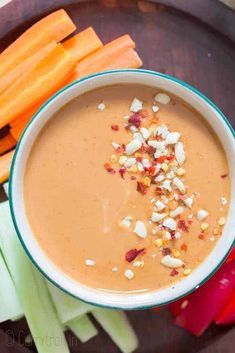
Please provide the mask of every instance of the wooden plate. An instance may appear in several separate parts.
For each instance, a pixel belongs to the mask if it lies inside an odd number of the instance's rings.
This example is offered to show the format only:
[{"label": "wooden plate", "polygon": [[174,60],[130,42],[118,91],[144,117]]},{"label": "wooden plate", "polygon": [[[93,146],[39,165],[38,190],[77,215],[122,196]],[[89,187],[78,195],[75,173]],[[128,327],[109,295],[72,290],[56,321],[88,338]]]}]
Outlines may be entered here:
[{"label": "wooden plate", "polygon": [[[235,99],[234,95],[235,81],[235,12],[215,0],[196,0],[192,1],[178,0],[158,1],[158,4],[146,1],[124,0],[74,1],[70,0],[11,0],[13,1],[0,10],[0,50],[2,50],[27,28],[37,20],[53,10],[62,7],[68,12],[76,23],[79,31],[88,26],[92,25],[105,43],[106,42],[124,33],[130,33],[136,42],[138,51],[143,60],[145,68],[163,72],[174,76],[194,86],[214,101],[227,116],[231,123],[235,127]],[[139,353],[192,353],[196,352],[205,353],[234,353],[235,337],[235,328],[211,326],[202,337],[196,338],[174,325],[167,309],[163,309],[159,312],[147,311],[128,313],[134,327],[140,339]],[[70,334],[68,336],[72,352],[101,353],[113,353],[118,351],[105,333],[99,327],[100,335],[83,345]],[[15,342],[23,344],[28,331],[25,320],[14,323],[8,322],[0,325],[0,329],[8,333],[8,337],[13,337]],[[0,335],[0,352],[20,352],[13,340],[4,335]],[[3,192],[0,188],[0,200],[4,200]],[[31,351],[35,351],[35,346],[30,346]]]}]

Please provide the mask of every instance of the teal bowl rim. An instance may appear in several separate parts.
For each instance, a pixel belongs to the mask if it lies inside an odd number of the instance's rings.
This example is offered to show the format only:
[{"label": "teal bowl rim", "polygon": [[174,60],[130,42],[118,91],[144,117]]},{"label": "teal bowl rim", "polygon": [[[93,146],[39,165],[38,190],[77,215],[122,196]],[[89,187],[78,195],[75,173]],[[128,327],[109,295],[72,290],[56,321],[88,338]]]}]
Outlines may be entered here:
[{"label": "teal bowl rim", "polygon": [[[22,237],[16,221],[12,199],[12,183],[15,163],[22,140],[28,128],[31,124],[37,118],[40,113],[48,104],[54,100],[63,92],[76,85],[78,85],[82,82],[87,81],[96,77],[119,73],[132,72],[138,74],[147,74],[155,76],[158,76],[177,83],[191,91],[202,99],[218,113],[229,129],[234,139],[235,137],[235,132],[229,121],[219,108],[208,98],[194,87],[172,76],[146,69],[120,69],[118,70],[111,70],[93,74],[77,80],[63,88],[56,93],[42,105],[38,111],[33,115],[32,119],[28,122],[16,147],[11,167],[9,181],[9,198],[10,210],[14,226],[18,237],[26,253],[31,261],[47,280],[48,280],[54,285],[65,293],[75,298],[92,305],[99,307],[128,311],[135,310],[143,310],[155,307],[154,305],[149,305],[138,307],[124,308],[120,306],[107,306],[92,302],[87,301],[76,296],[62,287],[49,276],[38,264],[34,259],[28,249]],[[169,300],[156,305],[159,307],[170,304],[170,303],[178,300],[192,293],[210,279],[221,266],[231,251],[235,243],[235,238],[232,244],[219,264],[200,282],[193,288],[182,295],[181,295],[171,300]]]}]

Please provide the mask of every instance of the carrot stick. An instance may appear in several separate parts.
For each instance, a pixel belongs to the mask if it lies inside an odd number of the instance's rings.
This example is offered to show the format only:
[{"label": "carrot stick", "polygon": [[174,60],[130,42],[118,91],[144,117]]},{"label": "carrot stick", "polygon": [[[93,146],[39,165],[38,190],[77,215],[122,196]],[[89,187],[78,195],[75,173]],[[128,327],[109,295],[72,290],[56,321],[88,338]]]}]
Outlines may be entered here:
[{"label": "carrot stick", "polygon": [[142,62],[136,51],[133,49],[131,48],[126,51],[112,60],[111,62],[105,65],[101,68],[103,72],[105,70],[119,69],[138,68],[141,66],[142,66]]},{"label": "carrot stick", "polygon": [[9,152],[0,157],[0,183],[2,183],[6,181],[9,177],[11,164],[12,162],[13,157],[15,150],[13,150]]},{"label": "carrot stick", "polygon": [[0,77],[8,72],[22,62],[34,54],[39,51],[53,41],[58,42],[62,40],[74,31],[76,27],[66,12],[62,9],[54,12],[40,20],[27,30],[19,37],[6,49],[0,54]]},{"label": "carrot stick", "polygon": [[8,134],[4,136],[4,137],[0,139],[0,155],[5,153],[13,148],[14,148],[17,143],[17,142],[9,132]]},{"label": "carrot stick", "polygon": [[10,133],[15,140],[19,141],[20,138],[27,124],[30,119],[28,120],[23,120],[18,123],[18,124],[11,128],[10,129]]},{"label": "carrot stick", "polygon": [[0,77],[0,96],[5,91],[19,78],[26,72],[36,65],[39,61],[43,59],[48,53],[52,51],[56,45],[56,42],[52,42],[45,47],[41,50],[33,55],[33,56],[27,59],[8,72],[8,73]]},{"label": "carrot stick", "polygon": [[10,125],[11,128],[17,125],[22,121],[25,121],[25,123],[29,123],[28,122],[44,102],[45,101],[42,101],[27,111],[23,114],[22,114],[15,119],[11,121],[9,125]]},{"label": "carrot stick", "polygon": [[[141,60],[135,50],[130,48],[116,57],[110,62],[104,64],[103,66],[101,65],[99,71],[122,68],[136,68],[142,65]],[[41,103],[37,105],[32,109],[14,120],[10,122],[11,129],[10,132],[17,141],[20,137],[26,125],[31,118],[43,103],[42,101]],[[72,82],[77,79],[82,77],[78,75],[77,71],[76,74],[72,73],[72,77],[69,78],[69,82]]]},{"label": "carrot stick", "polygon": [[92,27],[88,28],[69,39],[62,43],[64,47],[73,58],[77,61],[78,61],[84,58],[88,55],[92,53],[103,46],[102,42],[101,41]]},{"label": "carrot stick", "polygon": [[[103,45],[99,38],[91,26],[83,31],[66,41],[62,44],[68,53],[77,61],[82,58],[94,51],[103,46]],[[23,120],[26,125],[31,118],[44,102],[44,100],[28,111],[10,122],[11,129],[12,128]],[[1,77],[0,79],[0,94],[1,92]],[[28,59],[29,60],[33,60],[33,57]],[[15,134],[15,131],[12,132]],[[15,135],[18,136],[18,133]],[[35,56],[39,54],[37,53]],[[23,64],[18,66],[24,65]]]},{"label": "carrot stick", "polygon": [[65,50],[61,44],[57,44],[57,46],[43,59],[35,66],[14,83],[11,87],[0,96],[0,128],[11,122],[11,121],[31,108],[39,102],[45,99],[61,86],[71,74],[76,64],[76,63]]},{"label": "carrot stick", "polygon": [[75,78],[80,77],[86,76],[86,75],[101,71],[103,67],[110,64],[116,57],[120,55],[128,49],[130,48],[134,48],[135,44],[129,35],[124,35],[120,37],[105,45],[100,49],[88,56],[77,64],[76,68],[76,72],[74,76]]}]

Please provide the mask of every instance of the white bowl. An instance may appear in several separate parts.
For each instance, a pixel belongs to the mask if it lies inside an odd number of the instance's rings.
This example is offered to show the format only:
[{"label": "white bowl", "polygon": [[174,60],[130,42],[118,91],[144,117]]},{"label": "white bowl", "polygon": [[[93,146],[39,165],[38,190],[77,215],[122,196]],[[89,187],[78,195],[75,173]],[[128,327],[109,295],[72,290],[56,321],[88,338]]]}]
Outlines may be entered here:
[{"label": "white bowl", "polygon": [[[180,298],[202,285],[220,266],[233,246],[235,235],[235,160],[235,151],[234,132],[228,121],[222,113],[211,101],[189,85],[169,76],[146,70],[116,70],[92,75],[75,82],[61,90],[42,106],[27,126],[17,146],[12,165],[10,179],[10,203],[13,220],[19,238],[25,250],[34,264],[52,283],[73,296],[95,305],[128,310],[135,309],[141,309],[165,304]],[[229,164],[232,183],[231,200],[227,222],[224,229],[223,234],[208,257],[194,270],[190,276],[177,282],[171,286],[154,291],[135,294],[131,293],[123,294],[98,290],[88,287],[74,280],[61,271],[47,256],[41,248],[33,234],[28,221],[25,209],[23,190],[23,180],[26,163],[33,144],[40,131],[57,110],[76,97],[88,91],[101,87],[120,83],[127,84],[140,84],[152,86],[171,93],[186,101],[202,115],[212,128],[220,140],[224,148]]]}]

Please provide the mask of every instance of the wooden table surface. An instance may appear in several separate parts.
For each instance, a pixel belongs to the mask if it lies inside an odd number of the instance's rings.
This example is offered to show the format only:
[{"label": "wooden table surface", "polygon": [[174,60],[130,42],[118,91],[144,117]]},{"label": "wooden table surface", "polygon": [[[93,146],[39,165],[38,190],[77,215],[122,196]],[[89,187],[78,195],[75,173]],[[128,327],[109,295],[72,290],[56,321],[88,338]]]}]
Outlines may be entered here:
[{"label": "wooden table surface", "polygon": [[[42,16],[60,7],[64,7],[78,25],[78,31],[92,25],[105,43],[123,33],[130,33],[136,42],[138,51],[144,63],[144,67],[169,74],[181,79],[194,86],[214,101],[227,116],[231,123],[235,127],[235,67],[235,12],[215,0],[159,0],[156,4],[146,1],[124,0],[77,1],[67,0],[12,0],[12,2],[0,10],[0,51],[10,43],[24,30]],[[235,327],[217,327],[212,325],[201,338],[194,337],[173,324],[172,318],[167,309],[163,309],[159,312],[147,311],[127,313],[140,339],[139,353],[233,353],[235,349]],[[8,322],[0,325],[1,330],[7,332],[8,336],[0,332],[0,353],[26,352],[19,347],[18,343],[23,344],[28,331],[25,320],[14,323]],[[89,342],[83,345],[68,334],[68,338],[71,345],[71,353],[94,353],[114,353],[118,351],[106,334],[99,328],[100,334]],[[4,199],[3,192],[0,187],[0,200]],[[35,351],[35,347],[31,346],[31,351]],[[13,343],[13,337],[17,344]]]}]

